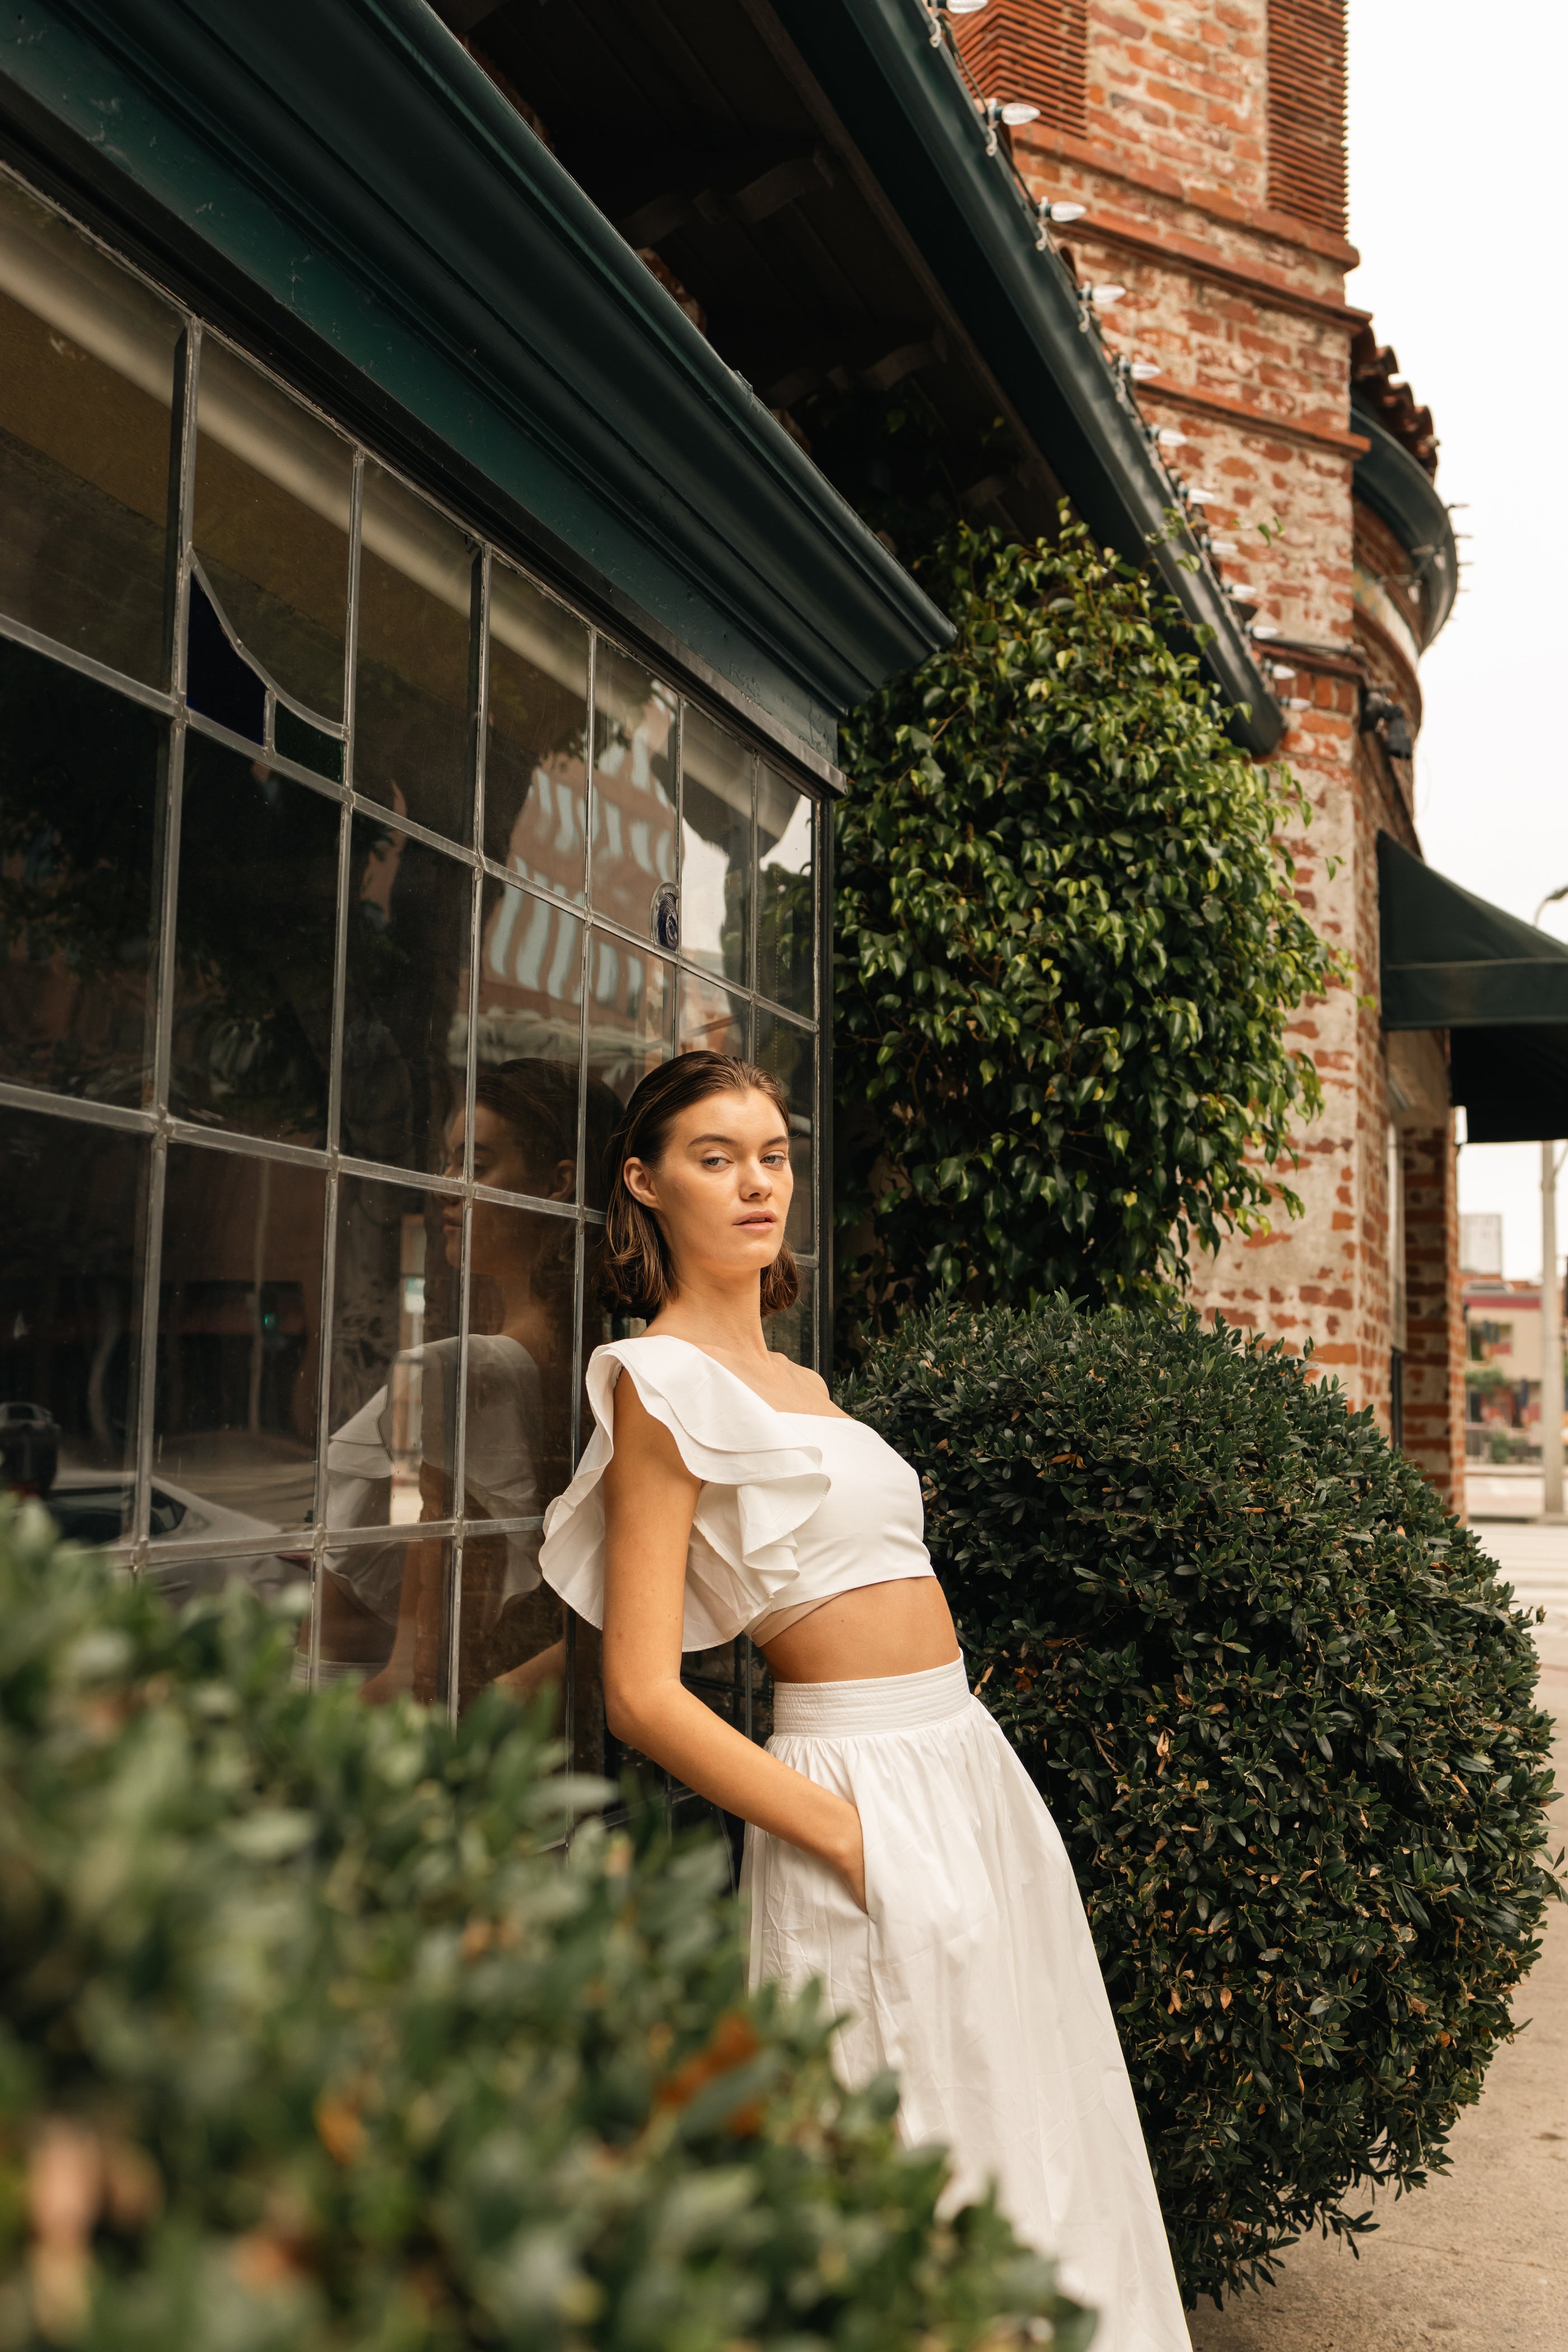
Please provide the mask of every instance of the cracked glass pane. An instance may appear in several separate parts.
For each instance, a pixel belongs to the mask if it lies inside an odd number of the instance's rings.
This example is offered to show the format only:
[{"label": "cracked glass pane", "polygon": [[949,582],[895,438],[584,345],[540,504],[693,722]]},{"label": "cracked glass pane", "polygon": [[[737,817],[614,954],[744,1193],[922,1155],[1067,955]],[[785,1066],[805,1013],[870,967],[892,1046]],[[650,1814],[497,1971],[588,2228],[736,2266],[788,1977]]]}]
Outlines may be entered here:
[{"label": "cracked glass pane", "polygon": [[675,870],[673,751],[676,707],[674,694],[650,673],[601,639],[595,656],[591,898],[595,909],[640,938],[655,938],[656,906],[664,886],[673,884]]},{"label": "cracked glass pane", "polygon": [[224,1150],[173,1142],[168,1152],[159,1301],[153,1477],[203,1520],[199,1528],[184,1523],[174,1536],[237,1538],[300,1529],[314,1516],[315,1448],[325,1200],[325,1177],[311,1170]]},{"label": "cracked glass pane", "polygon": [[688,705],[682,730],[680,934],[685,955],[723,978],[745,986],[749,977],[752,848],[752,797],[754,758],[738,740]]},{"label": "cracked glass pane", "polygon": [[486,855],[531,883],[571,898],[582,898],[586,836],[586,710],[589,634],[585,625],[505,565],[492,563],[485,805]]},{"label": "cracked glass pane", "polygon": [[0,184],[0,610],[64,645],[154,686],[166,680],[171,398],[181,318],[43,204],[8,184]]},{"label": "cracked glass pane", "polygon": [[187,736],[181,837],[170,1098],[174,1114],[215,1126],[280,1140],[320,1146],[324,1139],[331,1035],[340,813],[338,803],[245,755],[216,745],[193,729]]},{"label": "cracked glass pane", "polygon": [[451,838],[469,842],[472,803],[472,716],[476,676],[471,627],[477,551],[466,536],[430,506],[372,462],[364,469],[355,688],[354,785],[359,792]]},{"label": "cracked glass pane", "polygon": [[214,597],[241,645],[276,686],[319,716],[341,723],[344,714],[343,688],[353,464],[351,446],[325,424],[224,346],[208,338],[201,353],[192,544]]},{"label": "cracked glass pane", "polygon": [[153,1022],[149,977],[153,964],[160,823],[167,754],[165,722],[121,696],[18,646],[0,639],[0,1074],[30,1086],[134,1106],[145,1104],[151,1084]]},{"label": "cracked glass pane", "polygon": [[87,1543],[111,1543],[131,1528],[137,1430],[142,1283],[149,1157],[147,1139],[61,1118],[29,1115],[9,1108],[0,1131],[0,1486],[40,1496],[67,1535]]},{"label": "cracked glass pane", "polygon": [[260,746],[265,739],[267,689],[264,678],[237,646],[216,604],[208,594],[200,579],[193,574],[188,592],[186,667],[186,699],[190,708]]}]

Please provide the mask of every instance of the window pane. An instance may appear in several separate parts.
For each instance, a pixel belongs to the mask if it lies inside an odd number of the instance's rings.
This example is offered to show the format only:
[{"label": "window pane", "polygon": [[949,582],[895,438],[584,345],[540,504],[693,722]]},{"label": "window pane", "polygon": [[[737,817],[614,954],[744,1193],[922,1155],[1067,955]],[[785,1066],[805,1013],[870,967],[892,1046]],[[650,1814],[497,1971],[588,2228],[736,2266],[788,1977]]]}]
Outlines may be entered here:
[{"label": "window pane", "polygon": [[204,343],[200,366],[193,543],[214,600],[249,655],[275,685],[328,719],[342,722],[353,457],[348,443],[225,348],[210,340]]},{"label": "window pane", "polygon": [[749,1000],[703,976],[686,971],[680,975],[677,1051],[706,1050],[742,1056],[747,1054]]},{"label": "window pane", "polygon": [[492,564],[484,846],[491,858],[542,887],[580,900],[583,896],[586,830],[586,711],[589,636],[585,625],[499,562]]},{"label": "window pane", "polygon": [[[470,1231],[470,1325],[465,1438],[464,1510],[468,1520],[463,1550],[459,1693],[464,1701],[501,1675],[520,1675],[525,1686],[560,1678],[563,1666],[560,1605],[542,1591],[538,1567],[539,1527],[491,1536],[471,1522],[518,1517],[536,1521],[571,1476],[574,1301],[576,1248],[574,1222],[476,1200]],[[485,1181],[522,1173],[535,1149],[493,1117],[488,1131],[496,1149]]]},{"label": "window pane", "polygon": [[643,1075],[670,1056],[676,993],[672,966],[610,935],[595,931],[590,935],[587,1058],[590,1073],[624,1104]]},{"label": "window pane", "polygon": [[757,816],[760,860],[758,914],[758,991],[766,997],[809,1017],[815,1013],[814,935],[813,802],[784,782],[764,764],[758,771]]},{"label": "window pane", "polygon": [[[380,1701],[408,1694],[426,1705],[443,1705],[447,1701],[455,1549],[450,1538],[426,1537],[336,1548],[317,1592],[321,1621],[320,1680],[324,1685],[342,1679],[359,1683],[366,1697]],[[300,1681],[308,1675],[310,1623],[301,1624],[294,1671]]]},{"label": "window pane", "polygon": [[[576,1200],[578,1188],[578,1066],[524,1055],[479,1071],[476,1077],[473,1173],[477,1181],[490,1188],[569,1203]],[[461,1121],[454,1138],[453,1164],[461,1158]],[[590,1149],[595,1139],[592,1119],[588,1138]]]},{"label": "window pane", "polygon": [[324,1179],[310,1171],[222,1150],[173,1144],[168,1154],[160,1297],[153,1469],[155,1483],[185,1509],[178,1538],[256,1536],[303,1527],[314,1515],[316,1408],[324,1216]]},{"label": "window pane", "polygon": [[136,705],[16,645],[0,641],[0,1072],[25,1084],[140,1106],[150,1085],[153,1024],[148,983],[157,916],[156,859],[166,755],[164,723]]},{"label": "window pane", "polygon": [[575,1077],[580,1059],[584,923],[561,908],[522,888],[504,886],[487,877],[482,884],[482,919],[479,1006],[479,1066],[481,1071],[521,1057],[568,1066]]},{"label": "window pane", "polygon": [[155,685],[167,676],[165,633],[171,402],[180,318],[37,200],[8,184],[0,185],[0,609],[76,650]]},{"label": "window pane", "polygon": [[7,1109],[0,1125],[0,1484],[41,1494],[66,1533],[85,1543],[113,1542],[130,1525],[135,1463],[142,1269],[149,1149],[143,1138]]},{"label": "window pane", "polygon": [[808,1266],[799,1269],[799,1293],[795,1305],[770,1317],[765,1329],[769,1348],[808,1368],[816,1368],[815,1271]]},{"label": "window pane", "polygon": [[[461,1205],[454,1200],[346,1176],[339,1187],[329,1398],[326,1525],[332,1530],[414,1523],[448,1514],[456,1423],[451,1372],[458,1318],[456,1244]],[[450,1261],[445,1242],[444,1213],[457,1219]]]},{"label": "window pane", "polygon": [[180,858],[171,1106],[177,1114],[233,1130],[312,1144],[324,1142],[331,1042],[340,810],[336,802],[268,771],[264,761],[222,749],[193,730],[187,737]]},{"label": "window pane", "polygon": [[431,1171],[446,1164],[447,1128],[463,1097],[472,886],[469,869],[397,829],[395,821],[355,815],[352,828],[340,1146],[350,1156]]},{"label": "window pane", "polygon": [[452,838],[468,841],[471,807],[472,614],[475,551],[466,537],[428,505],[372,463],[364,470],[355,694],[354,783],[359,792]]},{"label": "window pane", "polygon": [[673,694],[649,673],[601,639],[595,658],[592,896],[594,908],[640,937],[654,937],[655,908],[661,886],[674,882],[673,758],[675,704]]},{"label": "window pane", "polygon": [[814,1146],[816,1112],[815,1034],[762,1008],[758,1008],[755,1059],[759,1066],[779,1077],[790,1105],[791,1160],[795,1189],[786,1226],[786,1239],[794,1251],[814,1254],[816,1246],[814,1192],[815,1156]]},{"label": "window pane", "polygon": [[748,978],[752,845],[752,795],[754,759],[741,744],[689,705],[682,732],[682,854],[680,892],[680,942],[687,954],[716,973],[744,985]]}]

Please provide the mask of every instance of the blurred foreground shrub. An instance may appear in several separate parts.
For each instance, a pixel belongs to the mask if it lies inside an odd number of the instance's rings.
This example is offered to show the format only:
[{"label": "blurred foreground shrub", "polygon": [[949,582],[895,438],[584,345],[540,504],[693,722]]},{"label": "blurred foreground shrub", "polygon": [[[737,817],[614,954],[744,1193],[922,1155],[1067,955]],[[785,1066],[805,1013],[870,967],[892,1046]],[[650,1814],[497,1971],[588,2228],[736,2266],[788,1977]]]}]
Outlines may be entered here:
[{"label": "blurred foreground shrub", "polygon": [[155,1598],[65,1549],[37,1507],[0,1517],[0,2348],[66,2344],[100,2352],[399,2352],[485,2344],[560,2352],[718,2352],[721,2346],[886,2352],[1033,2340],[1080,2352],[1090,2325],[987,2207],[937,2220],[942,2158],[900,2149],[889,2083],[851,2098],[836,2086],[816,2010],[746,1995],[743,1952],[717,1844],[584,1824],[567,1859],[549,1846],[602,1789],[557,1778],[542,1727],[492,1697],[457,1727],[409,1706],[371,1711],[347,1693],[313,1697],[289,1685],[290,1627],[238,1593],[173,1618]]},{"label": "blurred foreground shrub", "polygon": [[1190,2301],[1269,2275],[1272,2255],[1313,2224],[1352,2233],[1364,2223],[1342,2201],[1363,2184],[1420,2184],[1510,2027],[1509,1997],[1533,1962],[1552,1876],[1544,1866],[1550,1720],[1534,1704],[1536,1663],[1524,1618],[1476,1541],[1372,1423],[1298,1360],[1185,1318],[1076,1310],[1060,1301],[1037,1312],[911,1318],[841,1393],[921,1472],[931,1554],[953,1605],[972,1675],[1049,1803],[1072,1855],[1122,2037],[1180,2273]]}]

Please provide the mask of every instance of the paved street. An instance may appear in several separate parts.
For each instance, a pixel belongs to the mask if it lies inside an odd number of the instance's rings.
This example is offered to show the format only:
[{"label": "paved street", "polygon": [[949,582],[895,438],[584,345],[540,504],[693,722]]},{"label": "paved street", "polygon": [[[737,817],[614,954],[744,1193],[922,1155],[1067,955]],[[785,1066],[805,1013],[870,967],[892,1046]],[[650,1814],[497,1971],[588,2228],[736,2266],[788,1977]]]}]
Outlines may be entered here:
[{"label": "paved street", "polygon": [[[1410,2198],[1368,2200],[1379,2226],[1357,2259],[1337,2243],[1310,2239],[1287,2255],[1279,2285],[1192,2321],[1194,2352],[1410,2352],[1453,2344],[1481,2352],[1562,2352],[1568,2344],[1568,1907],[1552,1907],[1543,1953],[1516,2004],[1516,2017],[1529,2028],[1494,2059],[1481,2102],[1462,2116],[1449,2143],[1453,2168]],[[1542,1696],[1558,1716],[1557,1780],[1568,1786],[1568,1528],[1477,1519],[1477,1532],[1515,1586],[1520,1602],[1544,1605],[1551,1614],[1540,1635]],[[1566,1819],[1557,1824],[1558,1843],[1568,1838]]]},{"label": "paved street", "polygon": [[1547,1611],[1546,1633],[1568,1635],[1568,1527],[1545,1527],[1522,1517],[1495,1517],[1495,1511],[1514,1512],[1523,1499],[1534,1510],[1540,1510],[1540,1476],[1525,1473],[1509,1480],[1492,1473],[1467,1481],[1472,1528],[1511,1584],[1520,1605]]}]

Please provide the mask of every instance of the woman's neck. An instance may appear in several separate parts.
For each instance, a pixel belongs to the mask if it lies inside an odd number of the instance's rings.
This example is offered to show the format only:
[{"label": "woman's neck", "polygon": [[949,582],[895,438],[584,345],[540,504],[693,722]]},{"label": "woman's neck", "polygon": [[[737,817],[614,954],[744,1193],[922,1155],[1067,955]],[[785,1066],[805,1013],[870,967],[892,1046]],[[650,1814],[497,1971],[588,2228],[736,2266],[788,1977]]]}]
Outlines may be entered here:
[{"label": "woman's neck", "polygon": [[759,1279],[754,1275],[742,1289],[699,1282],[685,1282],[660,1311],[649,1328],[657,1335],[684,1339],[702,1348],[742,1360],[765,1360],[770,1353],[761,1315]]}]

